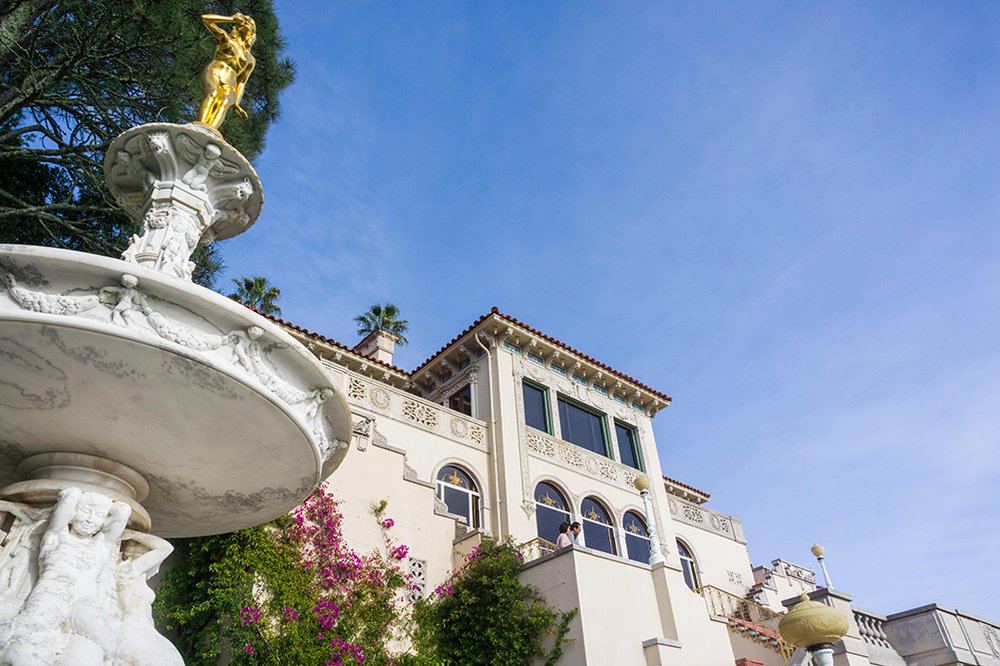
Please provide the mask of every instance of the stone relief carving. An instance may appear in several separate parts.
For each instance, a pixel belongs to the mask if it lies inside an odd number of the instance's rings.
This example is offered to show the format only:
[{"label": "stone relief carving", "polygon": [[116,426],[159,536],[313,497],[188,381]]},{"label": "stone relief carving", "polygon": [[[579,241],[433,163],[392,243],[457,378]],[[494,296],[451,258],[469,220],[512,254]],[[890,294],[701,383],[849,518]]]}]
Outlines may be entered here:
[{"label": "stone relief carving", "polygon": [[37,579],[16,615],[0,623],[0,659],[11,666],[39,666],[59,663],[91,665],[114,664],[121,660],[121,622],[114,584],[114,568],[118,563],[119,542],[131,512],[130,506],[98,493],[82,492],[77,487],[62,490],[45,526],[34,557],[37,563]]},{"label": "stone relief carving", "polygon": [[635,480],[641,472],[606,458],[600,457],[574,445],[546,436],[534,431],[528,431],[526,435],[527,444],[526,449],[535,454],[549,459],[564,466],[600,480],[610,482],[631,489]]},{"label": "stone relief carving", "polygon": [[742,576],[739,572],[727,571],[728,581],[733,584],[743,586],[743,581]]},{"label": "stone relief carving", "polygon": [[674,519],[729,538],[741,543],[745,543],[741,528],[736,520],[731,517],[697,505],[677,497],[671,496],[667,498],[669,511]]},{"label": "stone relief carving", "polygon": [[97,295],[76,296],[57,294],[48,294],[43,292],[31,290],[18,286],[13,274],[7,272],[5,281],[9,295],[22,308],[41,313],[64,315],[75,315],[93,309],[99,305],[100,301]]},{"label": "stone relief carving", "polygon": [[434,428],[438,425],[437,411],[429,406],[418,403],[414,400],[404,399],[402,413],[408,419],[412,421],[426,426],[430,428]]},{"label": "stone relief carving", "polygon": [[138,277],[127,273],[121,276],[120,285],[90,288],[91,293],[51,294],[18,286],[13,274],[7,273],[4,278],[8,293],[17,305],[24,309],[46,314],[91,318],[112,323],[147,337],[163,339],[197,352],[211,352],[225,348],[232,352],[228,362],[262,385],[285,403],[296,408],[306,422],[319,445],[324,458],[328,456],[334,444],[345,445],[347,443],[328,441],[326,421],[322,415],[321,404],[336,394],[332,386],[306,390],[298,389],[283,379],[268,363],[267,354],[260,343],[265,331],[260,326],[251,326],[246,329],[214,334],[201,332],[168,317],[154,308],[154,300],[141,291]]},{"label": "stone relief carving", "polygon": [[417,471],[409,465],[404,455],[403,466],[403,478],[407,480],[413,481],[417,481],[419,477]]},{"label": "stone relief carving", "polygon": [[0,621],[11,618],[17,613],[37,579],[37,561],[36,557],[46,522],[51,509],[39,509],[28,505],[0,500],[0,515],[6,514],[11,516],[11,525],[7,533],[0,538],[0,615]]},{"label": "stone relief carving", "polygon": [[239,165],[221,158],[221,150],[217,144],[209,142],[202,149],[190,136],[183,134],[177,134],[177,146],[182,155],[192,164],[191,168],[181,177],[181,181],[194,189],[203,191],[207,190],[206,182],[210,174],[218,178],[236,175],[240,170]]},{"label": "stone relief carving", "polygon": [[115,569],[115,584],[121,613],[122,633],[121,652],[124,666],[153,664],[157,666],[183,666],[183,660],[174,646],[155,629],[151,607],[156,595],[146,582],[159,571],[160,564],[173,552],[173,547],[167,541],[153,535],[126,529],[122,537],[122,558]]},{"label": "stone relief carving", "polygon": [[12,516],[15,522],[4,538],[0,572],[0,661],[11,666],[39,666],[59,663],[86,666],[154,664],[161,666],[184,666],[180,655],[170,642],[155,631],[151,608],[154,594],[146,582],[173,549],[167,542],[155,536],[124,529],[132,509],[103,495],[71,488],[62,491],[54,508],[38,509],[24,504],[0,501],[0,513]]},{"label": "stone relief carving", "polygon": [[[480,422],[442,406],[426,402],[400,390],[377,384],[357,376],[348,375],[347,388],[347,397],[353,400],[400,417],[413,424],[481,450],[486,450],[486,429]],[[376,441],[383,436],[375,432]]]},{"label": "stone relief carving", "polygon": [[199,242],[210,242],[219,237],[229,237],[249,226],[259,213],[261,202],[256,177],[249,164],[228,144],[192,126],[158,124],[134,128],[114,141],[105,170],[109,186],[120,204],[133,218],[142,222],[142,232],[133,237],[122,257],[125,261],[142,264],[184,280],[191,280],[194,265],[189,258]]},{"label": "stone relief carving", "polygon": [[358,450],[363,451],[367,450],[373,428],[374,420],[373,418],[361,416],[362,417],[356,417],[353,426],[353,438]]},{"label": "stone relief carving", "polygon": [[1000,632],[993,626],[980,622],[979,625],[984,636],[988,647],[996,659],[1000,659]]},{"label": "stone relief carving", "polygon": [[426,588],[427,561],[413,558],[409,558],[409,575],[410,591],[408,597],[411,603],[416,601],[424,597]]}]

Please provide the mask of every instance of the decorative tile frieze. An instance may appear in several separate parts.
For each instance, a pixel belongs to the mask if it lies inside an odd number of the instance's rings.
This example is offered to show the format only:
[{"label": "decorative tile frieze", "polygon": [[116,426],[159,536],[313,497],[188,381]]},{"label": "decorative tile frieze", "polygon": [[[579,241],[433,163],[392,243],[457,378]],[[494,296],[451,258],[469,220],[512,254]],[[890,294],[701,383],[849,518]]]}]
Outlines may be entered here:
[{"label": "decorative tile frieze", "polygon": [[569,443],[552,438],[533,430],[528,430],[526,434],[527,448],[532,455],[548,459],[560,465],[602,481],[632,489],[635,479],[642,473],[635,469],[625,466]]},{"label": "decorative tile frieze", "polygon": [[740,543],[746,543],[741,522],[735,518],[717,512],[676,497],[668,497],[668,504],[671,517],[679,522],[695,526],[731,539]]}]

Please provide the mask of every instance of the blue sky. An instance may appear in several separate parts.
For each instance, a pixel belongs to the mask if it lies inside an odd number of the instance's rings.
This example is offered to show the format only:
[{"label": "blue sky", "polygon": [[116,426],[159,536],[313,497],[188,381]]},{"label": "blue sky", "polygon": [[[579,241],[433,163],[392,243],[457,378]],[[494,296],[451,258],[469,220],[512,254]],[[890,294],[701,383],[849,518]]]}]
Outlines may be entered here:
[{"label": "blue sky", "polygon": [[994,590],[1000,546],[1000,224],[1000,3],[772,3],[435,2],[277,2],[278,12],[298,74],[257,165],[265,187],[265,211],[252,231],[222,245],[230,276],[261,273],[282,289],[283,317],[349,344],[356,340],[352,318],[377,301],[395,301],[411,324],[410,345],[396,355],[397,365],[410,369],[493,305],[674,397],[654,423],[665,473],[714,494],[710,506],[743,518],[755,563],[781,557],[808,565],[814,539],[826,545],[832,579],[862,607],[885,613],[933,602],[1000,619]]}]

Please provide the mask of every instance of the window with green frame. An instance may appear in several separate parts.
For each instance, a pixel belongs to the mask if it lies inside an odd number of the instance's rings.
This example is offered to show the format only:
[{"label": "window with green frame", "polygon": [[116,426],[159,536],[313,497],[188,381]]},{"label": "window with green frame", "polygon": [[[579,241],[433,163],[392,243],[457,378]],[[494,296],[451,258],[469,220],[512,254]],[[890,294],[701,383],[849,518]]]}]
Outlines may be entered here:
[{"label": "window with green frame", "polygon": [[620,462],[625,465],[644,471],[641,453],[639,447],[637,434],[635,428],[615,421],[615,430]]},{"label": "window with green frame", "polygon": [[548,434],[552,434],[549,415],[548,392],[545,388],[527,381],[522,381],[522,390],[524,406],[524,415],[526,425],[539,430]]},{"label": "window with green frame", "polygon": [[562,439],[602,456],[611,457],[608,445],[608,438],[606,420],[604,415],[583,406],[560,395],[558,401],[559,420]]}]

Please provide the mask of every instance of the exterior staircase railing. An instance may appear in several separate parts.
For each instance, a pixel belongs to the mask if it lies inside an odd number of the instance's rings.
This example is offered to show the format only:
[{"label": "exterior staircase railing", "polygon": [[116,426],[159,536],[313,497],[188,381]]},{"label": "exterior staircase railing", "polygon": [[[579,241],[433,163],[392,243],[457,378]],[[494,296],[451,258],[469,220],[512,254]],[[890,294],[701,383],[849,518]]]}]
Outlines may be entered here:
[{"label": "exterior staircase railing", "polygon": [[795,650],[794,646],[782,639],[778,631],[778,623],[783,615],[754,602],[738,596],[715,586],[703,585],[696,590],[705,600],[708,611],[715,616],[725,618],[731,632],[741,635],[780,654],[786,662],[790,659]]}]

